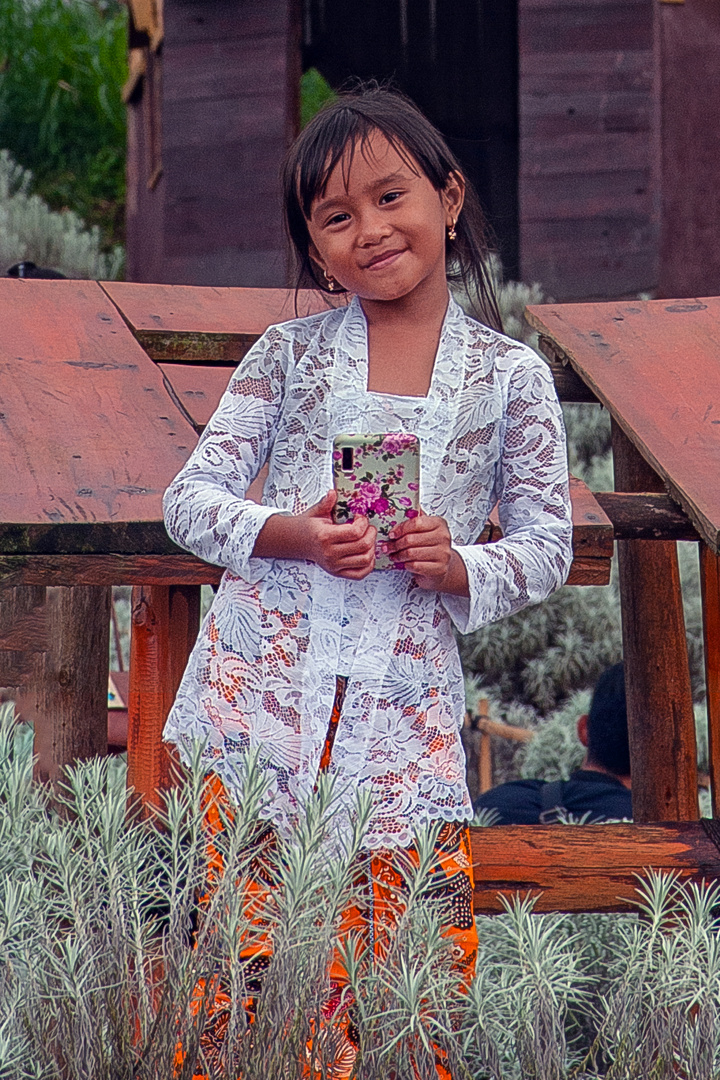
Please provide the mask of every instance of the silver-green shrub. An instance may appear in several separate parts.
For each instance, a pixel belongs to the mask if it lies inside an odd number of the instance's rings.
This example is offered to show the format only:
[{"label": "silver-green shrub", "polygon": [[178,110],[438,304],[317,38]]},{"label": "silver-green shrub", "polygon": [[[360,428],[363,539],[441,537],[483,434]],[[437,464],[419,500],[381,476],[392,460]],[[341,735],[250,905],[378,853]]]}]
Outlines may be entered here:
[{"label": "silver-green shrub", "polygon": [[102,252],[100,231],[97,227],[87,228],[77,214],[69,210],[53,211],[37,194],[30,194],[32,178],[30,173],[14,162],[7,150],[0,150],[0,274],[4,274],[9,267],[17,262],[27,260],[58,271],[70,278],[115,279],[120,275],[124,260],[124,251],[118,244],[108,253]]},{"label": "silver-green shrub", "polygon": [[[323,783],[291,835],[261,856],[275,884],[253,919],[248,916],[245,884],[256,876],[265,787],[261,771],[250,757],[245,800],[214,840],[227,868],[215,892],[198,910],[198,897],[206,892],[206,839],[202,827],[203,775],[197,766],[167,798],[161,827],[134,814],[121,771],[97,759],[70,769],[63,797],[53,800],[32,781],[31,741],[5,705],[0,711],[0,1077],[29,1080],[189,1080],[195,1067],[208,999],[197,996],[198,981],[224,980],[231,991],[220,1066],[209,1071],[213,1080],[301,1080],[311,1051],[319,1080],[330,1080],[338,1032],[322,1017],[329,987],[328,964],[336,948],[341,950],[356,1003],[354,1017],[360,1041],[355,1080],[414,1077],[436,1080],[433,1047],[439,1047],[454,1080],[666,1080],[680,1076],[709,1080],[720,1078],[719,887],[683,887],[671,878],[649,877],[637,901],[642,916],[533,914],[533,902],[517,897],[500,917],[480,917],[477,974],[469,989],[460,983],[438,909],[428,897],[434,831],[418,835],[419,867],[405,866],[407,889],[385,959],[370,958],[358,938],[338,939],[340,913],[353,898],[368,803],[360,801],[352,828],[340,837],[335,828],[333,784]],[[266,934],[274,949],[251,1024],[243,1004],[251,995],[239,949]]]}]

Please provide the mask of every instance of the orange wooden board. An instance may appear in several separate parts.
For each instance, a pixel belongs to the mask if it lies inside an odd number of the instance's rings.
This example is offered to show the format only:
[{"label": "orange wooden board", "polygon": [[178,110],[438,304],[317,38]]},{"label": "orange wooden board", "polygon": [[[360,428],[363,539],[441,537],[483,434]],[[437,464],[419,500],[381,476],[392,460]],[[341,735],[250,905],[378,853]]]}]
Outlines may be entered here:
[{"label": "orange wooden board", "polygon": [[509,898],[517,892],[538,897],[536,911],[609,911],[632,910],[632,900],[637,897],[638,875],[649,869],[678,874],[681,880],[710,882],[720,876],[720,851],[701,823],[680,822],[660,825],[605,824],[576,827],[559,825],[509,826],[471,829],[475,884],[473,903],[475,913],[495,913],[503,910],[498,894]]},{"label": "orange wooden board", "polygon": [[205,427],[216,408],[232,374],[232,369],[225,366],[157,363],[177,402],[187,414],[194,426],[199,430]]},{"label": "orange wooden board", "polygon": [[194,286],[105,282],[102,286],[150,356],[156,360],[203,361],[233,363],[241,359],[249,347],[270,325],[328,309],[330,302],[322,293],[303,290],[298,294],[296,311],[294,290]]},{"label": "orange wooden board", "polygon": [[[28,524],[117,523],[161,520],[161,495],[197,443],[197,436],[169,396],[160,371],[147,357],[97,283],[80,281],[35,281],[0,279],[0,461],[0,522]],[[22,548],[22,538],[15,528],[15,539],[6,550]]]},{"label": "orange wooden board", "polygon": [[670,495],[682,506],[701,535],[716,553],[720,540],[720,298],[619,302],[613,303],[533,306],[527,309],[531,325],[554,343],[606,407],[643,456],[663,479]]}]

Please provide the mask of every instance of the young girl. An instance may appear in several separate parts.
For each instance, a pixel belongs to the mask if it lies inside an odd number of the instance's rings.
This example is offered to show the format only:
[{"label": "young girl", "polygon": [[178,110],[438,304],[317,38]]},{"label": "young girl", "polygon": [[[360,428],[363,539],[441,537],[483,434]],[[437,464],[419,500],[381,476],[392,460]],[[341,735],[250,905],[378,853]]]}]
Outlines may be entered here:
[{"label": "young girl", "polygon": [[[339,797],[351,808],[358,788],[372,791],[373,811],[366,843],[392,877],[392,849],[411,848],[414,830],[440,821],[438,856],[447,878],[448,922],[459,964],[472,971],[475,945],[467,822],[472,815],[460,735],[465,706],[462,674],[452,628],[467,633],[545,597],[564,582],[570,565],[572,536],[563,424],[550,372],[532,350],[503,336],[488,276],[482,215],[455,159],[440,135],[407,98],[376,88],[340,97],[311,120],[290,151],[284,176],[287,224],[300,264],[300,284],[348,295],[348,305],[269,328],[241,362],[197,448],[165,495],[166,526],[172,538],[201,558],[228,568],[189,662],[164,733],[186,759],[193,740],[206,740],[206,766],[232,803],[243,799],[240,762],[248,749],[259,747],[270,781],[269,819],[278,831],[288,828],[325,769],[337,776]],[[363,516],[346,525],[333,523],[332,453],[335,434],[414,433],[421,444],[420,514],[396,527],[389,547],[404,570],[374,571],[376,529]],[[505,539],[485,547],[474,544],[496,502]],[[449,292],[448,279],[465,287],[483,321],[467,316]],[[246,499],[247,488],[267,461],[262,506]]]}]

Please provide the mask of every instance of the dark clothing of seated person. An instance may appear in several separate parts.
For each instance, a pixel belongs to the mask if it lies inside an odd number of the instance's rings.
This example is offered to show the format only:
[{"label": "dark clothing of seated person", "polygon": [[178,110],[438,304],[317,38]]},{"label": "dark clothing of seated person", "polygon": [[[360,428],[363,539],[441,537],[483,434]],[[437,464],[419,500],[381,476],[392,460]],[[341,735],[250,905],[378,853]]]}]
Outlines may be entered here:
[{"label": "dark clothing of seated person", "polygon": [[567,781],[521,780],[502,784],[481,795],[474,805],[475,810],[494,809],[500,817],[492,823],[497,825],[553,823],[565,816],[588,823],[632,818],[632,803],[630,787],[630,766],[623,664],[617,664],[603,673],[596,685],[589,714],[580,717],[577,725],[578,737],[587,750],[582,766]]}]

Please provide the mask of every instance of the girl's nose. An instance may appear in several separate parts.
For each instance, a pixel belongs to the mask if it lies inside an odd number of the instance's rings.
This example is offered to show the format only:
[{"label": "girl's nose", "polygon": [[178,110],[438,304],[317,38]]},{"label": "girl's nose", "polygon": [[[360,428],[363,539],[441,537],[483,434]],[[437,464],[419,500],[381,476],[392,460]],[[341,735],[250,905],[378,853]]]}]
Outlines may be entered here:
[{"label": "girl's nose", "polygon": [[360,220],[357,241],[360,246],[374,245],[391,235],[392,227],[383,214],[377,211],[368,211],[362,215]]}]

